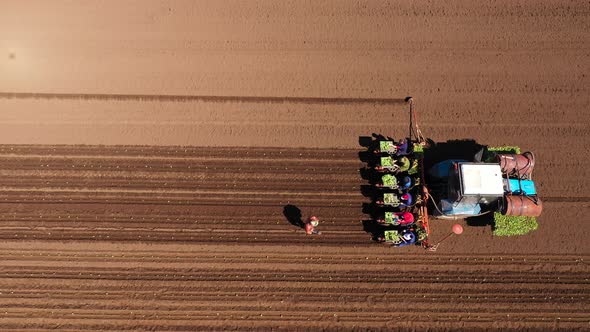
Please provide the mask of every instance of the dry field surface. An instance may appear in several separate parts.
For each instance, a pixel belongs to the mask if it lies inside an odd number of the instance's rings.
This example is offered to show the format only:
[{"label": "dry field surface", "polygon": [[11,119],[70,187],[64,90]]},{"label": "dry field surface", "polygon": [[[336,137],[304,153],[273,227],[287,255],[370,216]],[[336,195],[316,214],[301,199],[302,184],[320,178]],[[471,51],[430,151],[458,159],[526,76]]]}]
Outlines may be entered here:
[{"label": "dry field surface", "polygon": [[[590,3],[586,1],[463,1],[459,2],[336,1],[107,1],[103,2],[7,1],[0,2],[0,331],[59,331],[330,330],[590,330],[590,246],[585,236],[590,233],[590,172],[587,166],[590,149]],[[489,227],[466,227],[463,235],[449,238],[434,254],[417,247],[395,249],[372,243],[362,227],[362,196],[358,138],[376,132],[398,137],[407,133],[408,109],[401,99],[409,94],[415,97],[421,130],[436,141],[468,137],[488,145],[517,145],[535,152],[537,161],[534,178],[545,204],[538,231],[522,238],[494,238]],[[320,217],[322,236],[309,237],[288,222],[282,212],[287,204]],[[432,221],[434,241],[448,234],[452,221]]]}]

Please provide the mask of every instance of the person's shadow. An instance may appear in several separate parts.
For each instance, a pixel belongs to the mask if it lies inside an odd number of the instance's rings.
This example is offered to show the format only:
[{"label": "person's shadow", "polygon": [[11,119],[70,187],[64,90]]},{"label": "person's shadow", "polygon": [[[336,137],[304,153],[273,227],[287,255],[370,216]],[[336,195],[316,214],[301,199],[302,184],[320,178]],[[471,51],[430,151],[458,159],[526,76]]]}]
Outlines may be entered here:
[{"label": "person's shadow", "polygon": [[285,205],[283,210],[283,214],[289,223],[293,225],[302,228],[306,227],[302,219],[302,215],[301,210],[297,207],[293,205],[289,204],[290,205]]}]

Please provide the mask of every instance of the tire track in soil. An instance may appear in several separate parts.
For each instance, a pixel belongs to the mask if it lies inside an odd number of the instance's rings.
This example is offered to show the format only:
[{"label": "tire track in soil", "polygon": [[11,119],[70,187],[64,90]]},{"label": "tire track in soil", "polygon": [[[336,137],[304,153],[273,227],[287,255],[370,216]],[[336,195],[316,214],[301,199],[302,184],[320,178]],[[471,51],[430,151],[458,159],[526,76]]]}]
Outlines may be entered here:
[{"label": "tire track in soil", "polygon": [[326,97],[298,97],[256,96],[217,96],[195,95],[152,95],[130,94],[85,94],[63,93],[42,93],[20,92],[0,92],[0,98],[5,99],[46,99],[69,100],[93,100],[116,101],[144,101],[167,102],[192,102],[197,101],[219,103],[237,102],[246,103],[265,103],[282,104],[286,103],[293,104],[305,104],[309,105],[318,104],[383,104],[388,105],[405,103],[405,98],[348,98]]}]

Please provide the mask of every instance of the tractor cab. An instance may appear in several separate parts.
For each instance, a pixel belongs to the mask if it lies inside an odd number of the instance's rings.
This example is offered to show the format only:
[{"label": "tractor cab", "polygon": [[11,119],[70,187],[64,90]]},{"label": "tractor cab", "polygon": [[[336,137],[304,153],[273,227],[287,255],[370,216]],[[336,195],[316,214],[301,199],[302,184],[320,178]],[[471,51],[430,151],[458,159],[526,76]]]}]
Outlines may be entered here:
[{"label": "tractor cab", "polygon": [[462,216],[466,217],[478,215],[489,206],[498,202],[504,195],[504,186],[501,167],[496,163],[478,163],[455,160],[448,160],[437,164],[430,170],[430,174],[442,180],[442,183],[446,183],[446,192],[439,197],[438,205],[440,209],[439,213],[448,216]]}]

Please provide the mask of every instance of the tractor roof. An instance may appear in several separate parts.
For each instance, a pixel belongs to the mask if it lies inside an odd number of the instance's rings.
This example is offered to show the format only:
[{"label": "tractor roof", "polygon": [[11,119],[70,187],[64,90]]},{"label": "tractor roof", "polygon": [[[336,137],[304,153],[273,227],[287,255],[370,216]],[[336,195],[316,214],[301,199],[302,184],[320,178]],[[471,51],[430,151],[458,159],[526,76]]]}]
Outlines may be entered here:
[{"label": "tractor roof", "polygon": [[504,195],[503,181],[501,169],[499,164],[487,163],[460,163],[459,167],[462,186],[462,195],[476,195],[495,196],[500,197]]}]

